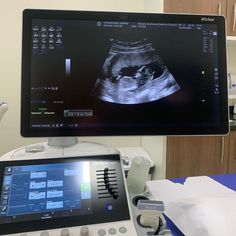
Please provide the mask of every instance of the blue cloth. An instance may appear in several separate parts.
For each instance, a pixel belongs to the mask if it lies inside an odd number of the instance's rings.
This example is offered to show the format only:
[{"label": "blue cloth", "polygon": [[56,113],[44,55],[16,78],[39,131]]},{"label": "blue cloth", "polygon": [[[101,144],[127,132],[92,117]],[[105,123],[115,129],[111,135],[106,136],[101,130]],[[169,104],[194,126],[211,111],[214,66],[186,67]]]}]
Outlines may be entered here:
[{"label": "blue cloth", "polygon": [[[235,174],[231,174],[217,175],[212,175],[208,177],[210,177],[216,181],[231,189],[236,191],[236,172]],[[167,226],[171,231],[173,235],[174,236],[184,236],[184,235],[175,225],[168,217],[164,215],[167,223]],[[172,182],[177,183],[183,184],[186,179],[187,178],[177,178],[175,179],[171,179]]]}]

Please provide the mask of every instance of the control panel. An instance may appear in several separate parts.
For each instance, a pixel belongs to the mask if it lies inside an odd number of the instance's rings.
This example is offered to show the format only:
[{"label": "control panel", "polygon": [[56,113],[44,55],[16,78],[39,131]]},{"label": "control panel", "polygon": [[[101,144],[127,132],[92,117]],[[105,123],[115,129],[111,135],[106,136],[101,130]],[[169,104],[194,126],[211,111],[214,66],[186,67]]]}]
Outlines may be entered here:
[{"label": "control panel", "polygon": [[136,236],[136,231],[131,217],[124,179],[123,171],[119,154],[110,154],[108,155],[65,157],[61,158],[21,160],[4,161],[0,162],[0,191],[1,195],[0,214],[0,235],[32,235],[49,236],[54,235],[69,236],[73,235],[90,236],[104,236],[115,235],[119,236],[123,235]]}]

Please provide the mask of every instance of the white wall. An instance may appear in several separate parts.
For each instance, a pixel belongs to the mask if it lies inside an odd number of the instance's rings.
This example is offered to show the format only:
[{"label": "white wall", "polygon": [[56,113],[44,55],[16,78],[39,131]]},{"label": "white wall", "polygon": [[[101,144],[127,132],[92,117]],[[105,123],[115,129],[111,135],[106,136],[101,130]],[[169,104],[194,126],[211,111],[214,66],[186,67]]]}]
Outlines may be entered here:
[{"label": "white wall", "polygon": [[[9,110],[4,116],[0,125],[0,155],[18,147],[37,142],[46,141],[46,139],[32,138],[22,138],[20,135],[20,101],[21,67],[21,38],[22,10],[26,8],[59,9],[82,10],[112,11],[151,12],[158,12],[162,11],[162,1],[144,0],[70,0],[19,0],[21,1],[10,0],[6,1],[0,0],[0,27],[1,31],[0,42],[0,101],[6,101],[9,105]],[[162,137],[145,137],[137,136],[135,137],[111,137],[85,138],[88,140],[99,142],[116,147],[139,146],[143,146],[150,155],[153,160],[159,165],[165,163],[164,151],[165,149],[165,139]],[[162,167],[158,166],[155,176],[158,178],[165,176],[165,166]]]},{"label": "white wall", "polygon": [[227,42],[227,60],[228,68],[228,72],[235,73],[236,73],[236,40],[232,40]]},{"label": "white wall", "polygon": [[159,12],[160,13],[164,11],[163,8],[164,10],[164,0],[144,0],[144,12],[157,13]]}]

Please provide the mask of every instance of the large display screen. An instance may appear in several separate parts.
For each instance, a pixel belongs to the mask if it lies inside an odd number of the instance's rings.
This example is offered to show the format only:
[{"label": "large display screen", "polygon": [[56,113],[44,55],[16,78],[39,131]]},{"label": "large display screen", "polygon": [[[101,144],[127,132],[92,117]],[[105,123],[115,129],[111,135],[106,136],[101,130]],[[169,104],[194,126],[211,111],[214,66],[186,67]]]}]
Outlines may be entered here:
[{"label": "large display screen", "polygon": [[22,113],[21,132],[23,136],[120,135],[131,135],[154,134],[166,135],[177,134],[207,134],[228,133],[228,119],[224,21],[223,17],[154,14],[56,11],[26,10],[24,14],[23,30],[22,105]]}]

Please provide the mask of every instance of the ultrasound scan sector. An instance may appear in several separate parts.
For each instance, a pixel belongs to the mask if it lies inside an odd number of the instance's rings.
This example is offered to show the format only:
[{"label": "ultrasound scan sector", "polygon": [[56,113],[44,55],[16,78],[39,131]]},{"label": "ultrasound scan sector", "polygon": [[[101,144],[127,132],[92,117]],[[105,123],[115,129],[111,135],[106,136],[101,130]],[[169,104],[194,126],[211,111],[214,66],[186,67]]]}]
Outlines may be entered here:
[{"label": "ultrasound scan sector", "polygon": [[107,57],[103,65],[101,76],[96,80],[95,89],[96,95],[100,100],[113,103],[122,104],[138,104],[152,102],[168,96],[174,93],[180,89],[180,87],[152,45],[153,44],[146,39],[140,41],[128,42],[111,39],[112,43]]}]

